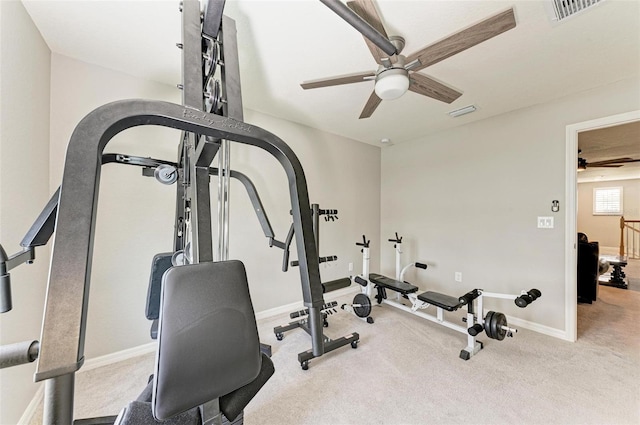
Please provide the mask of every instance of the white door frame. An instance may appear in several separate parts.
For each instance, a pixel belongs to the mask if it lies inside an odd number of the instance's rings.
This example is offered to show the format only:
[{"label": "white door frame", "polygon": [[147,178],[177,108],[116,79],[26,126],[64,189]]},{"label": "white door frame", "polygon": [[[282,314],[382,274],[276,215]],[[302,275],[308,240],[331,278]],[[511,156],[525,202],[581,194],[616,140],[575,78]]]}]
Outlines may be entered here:
[{"label": "white door frame", "polygon": [[566,178],[565,195],[567,212],[565,218],[565,329],[566,339],[570,341],[577,341],[577,253],[576,249],[577,237],[577,185],[578,133],[586,131],[620,125],[640,120],[640,110],[625,113],[573,124],[566,127]]}]

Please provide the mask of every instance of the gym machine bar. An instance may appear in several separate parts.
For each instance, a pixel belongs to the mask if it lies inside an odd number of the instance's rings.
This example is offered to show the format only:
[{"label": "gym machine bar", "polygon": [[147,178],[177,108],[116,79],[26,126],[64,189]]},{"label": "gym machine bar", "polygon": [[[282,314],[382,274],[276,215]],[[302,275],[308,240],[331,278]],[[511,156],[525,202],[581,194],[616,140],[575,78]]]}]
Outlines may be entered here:
[{"label": "gym machine bar", "polygon": [[[214,257],[212,240],[210,194],[208,168],[210,164],[202,163],[196,153],[202,154],[202,150],[198,150],[200,143],[204,144],[203,148],[216,149],[203,141],[200,133],[194,132],[188,132],[185,138],[186,155],[183,159],[188,164],[189,180],[189,184],[186,188],[186,198],[190,201],[189,216],[192,232],[191,245],[192,263],[212,261]],[[196,0],[185,0],[181,2],[182,22],[182,105],[199,111],[203,110],[202,32],[200,2]],[[212,155],[207,154],[206,158],[214,159]]]},{"label": "gym machine bar", "polygon": [[[59,186],[20,243],[24,250],[11,256],[0,257],[0,264],[4,263],[8,271],[25,262],[29,262],[35,260],[35,252],[32,252],[35,247],[46,245],[49,241],[54,231],[60,191]],[[246,190],[265,236],[270,239],[274,238],[274,233],[255,186],[248,176],[232,169],[229,177],[234,178],[242,183]],[[116,163],[143,167],[143,176],[154,176],[154,173],[146,170],[152,170],[160,165],[167,165],[175,168],[179,167],[175,162],[146,157],[141,157],[115,153],[107,153],[102,155],[101,164]],[[218,176],[218,168],[210,167],[208,171],[210,175]]]},{"label": "gym machine bar", "polygon": [[388,39],[369,24],[347,6],[339,0],[319,0],[325,5],[358,31],[366,38],[390,56],[395,55],[397,52],[396,48]]},{"label": "gym machine bar", "polygon": [[223,12],[225,4],[225,0],[220,0],[216,1],[208,1],[205,8],[204,13],[202,29],[202,33],[208,37],[214,39],[218,36],[221,20],[223,16]]},{"label": "gym machine bar", "polygon": [[[235,21],[222,14],[222,26],[220,38],[224,47],[221,51],[222,67],[222,97],[226,100],[222,105],[223,115],[239,121],[243,121],[242,101],[240,80],[239,61],[237,54],[237,42]],[[229,255],[229,219],[230,197],[229,193],[230,187],[230,145],[228,141],[223,139],[221,143],[221,151],[218,157],[220,174],[218,182],[218,260],[227,260]]]}]

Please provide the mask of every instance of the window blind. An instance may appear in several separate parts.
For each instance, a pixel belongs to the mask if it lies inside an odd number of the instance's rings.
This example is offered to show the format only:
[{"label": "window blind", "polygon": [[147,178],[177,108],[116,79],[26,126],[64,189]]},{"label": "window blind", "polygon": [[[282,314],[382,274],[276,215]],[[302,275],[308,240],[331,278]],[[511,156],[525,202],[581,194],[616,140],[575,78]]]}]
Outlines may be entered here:
[{"label": "window blind", "polygon": [[593,215],[622,215],[622,187],[612,187],[610,188],[594,188],[594,196]]}]

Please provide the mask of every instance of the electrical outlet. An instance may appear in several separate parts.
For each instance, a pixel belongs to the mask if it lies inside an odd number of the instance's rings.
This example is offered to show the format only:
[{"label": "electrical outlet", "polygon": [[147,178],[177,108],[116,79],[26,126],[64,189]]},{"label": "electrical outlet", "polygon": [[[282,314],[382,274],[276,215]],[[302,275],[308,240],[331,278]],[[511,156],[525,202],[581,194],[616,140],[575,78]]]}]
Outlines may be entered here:
[{"label": "electrical outlet", "polygon": [[454,274],[455,280],[457,282],[462,282],[462,273],[460,272],[455,272],[455,276]]},{"label": "electrical outlet", "polygon": [[540,228],[554,228],[554,217],[538,217],[538,223],[537,227]]},{"label": "electrical outlet", "polygon": [[348,265],[349,272],[353,272],[353,264],[351,261]]}]

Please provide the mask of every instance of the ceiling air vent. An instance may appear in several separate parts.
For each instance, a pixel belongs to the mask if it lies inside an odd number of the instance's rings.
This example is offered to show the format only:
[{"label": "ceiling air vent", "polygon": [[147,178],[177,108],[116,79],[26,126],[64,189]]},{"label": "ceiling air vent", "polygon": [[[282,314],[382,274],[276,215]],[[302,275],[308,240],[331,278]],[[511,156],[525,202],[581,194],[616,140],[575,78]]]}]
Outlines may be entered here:
[{"label": "ceiling air vent", "polygon": [[585,10],[605,0],[552,0],[550,1],[553,11],[551,19],[558,22]]}]

